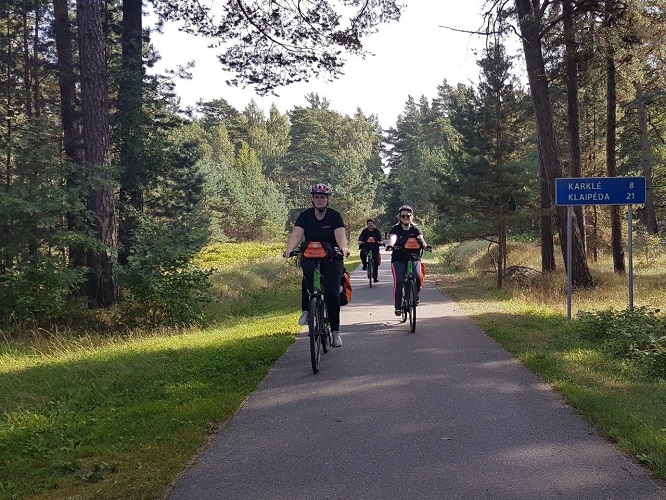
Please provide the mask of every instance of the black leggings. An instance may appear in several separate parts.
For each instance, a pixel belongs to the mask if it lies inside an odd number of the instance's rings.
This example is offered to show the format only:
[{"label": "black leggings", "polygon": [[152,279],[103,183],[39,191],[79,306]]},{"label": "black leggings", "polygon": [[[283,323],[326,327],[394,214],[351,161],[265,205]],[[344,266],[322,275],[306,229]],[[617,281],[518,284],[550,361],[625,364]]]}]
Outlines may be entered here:
[{"label": "black leggings", "polygon": [[375,279],[378,275],[379,257],[379,245],[370,245],[364,244],[361,248],[360,255],[363,266],[367,266],[367,256],[371,249],[372,251],[373,263],[373,267],[372,274]]},{"label": "black leggings", "polygon": [[[340,321],[340,288],[344,266],[343,260],[323,260],[321,263],[321,273],[324,279],[324,294],[332,331],[339,331]],[[301,267],[303,271],[302,298],[302,311],[309,311],[309,295],[308,290],[312,290],[313,284],[313,276],[315,265],[314,261],[305,259],[301,259]]]},{"label": "black leggings", "polygon": [[[403,292],[403,285],[407,270],[407,262],[395,261],[391,263],[394,280],[394,306],[397,311],[401,308]],[[413,261],[413,273],[416,277],[417,293],[417,301],[418,299],[418,292],[420,291],[421,279],[421,270],[420,261],[418,260]]]}]

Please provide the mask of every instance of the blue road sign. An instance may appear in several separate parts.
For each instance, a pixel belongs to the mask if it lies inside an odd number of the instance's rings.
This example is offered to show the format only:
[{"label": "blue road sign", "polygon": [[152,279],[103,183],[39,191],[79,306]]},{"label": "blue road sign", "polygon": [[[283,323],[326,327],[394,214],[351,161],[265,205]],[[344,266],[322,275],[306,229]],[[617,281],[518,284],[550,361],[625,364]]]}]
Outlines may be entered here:
[{"label": "blue road sign", "polygon": [[642,204],[646,202],[646,184],[645,177],[603,177],[595,178],[584,177],[580,178],[556,178],[556,205],[564,206],[581,205],[619,205]]}]

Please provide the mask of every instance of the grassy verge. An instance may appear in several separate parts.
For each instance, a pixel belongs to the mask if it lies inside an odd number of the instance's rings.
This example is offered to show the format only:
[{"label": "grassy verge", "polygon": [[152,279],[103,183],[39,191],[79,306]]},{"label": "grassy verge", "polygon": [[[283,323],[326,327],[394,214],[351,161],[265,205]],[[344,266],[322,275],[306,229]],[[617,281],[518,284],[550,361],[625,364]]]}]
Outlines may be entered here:
[{"label": "grassy verge", "polygon": [[[174,479],[216,430],[228,420],[293,341],[299,328],[300,272],[280,259],[263,256],[241,266],[229,267],[218,260],[213,278],[213,300],[209,307],[210,327],[149,333],[137,331],[122,334],[122,338],[87,334],[37,332],[33,338],[0,341],[0,499],[119,499],[160,498]],[[264,253],[275,256],[273,247]],[[216,261],[209,253],[208,262]]]},{"label": "grassy verge", "polygon": [[[586,333],[584,323],[577,313],[583,311],[623,310],[627,308],[627,278],[613,275],[610,259],[603,258],[591,265],[592,274],[598,285],[595,289],[576,291],[573,297],[574,319],[567,321],[566,290],[566,277],[561,273],[549,277],[536,272],[531,280],[518,283],[508,282],[504,290],[497,290],[495,276],[489,269],[484,252],[486,245],[469,243],[444,250],[445,257],[440,264],[429,266],[440,289],[460,303],[464,309],[480,326],[524,363],[530,369],[541,376],[563,395],[566,400],[609,438],[644,464],[662,479],[666,479],[666,380],[649,374],[641,363],[608,347],[618,344],[613,337],[595,338]],[[663,288],[666,263],[655,262],[650,266],[636,268],[635,306],[661,308],[666,304]],[[529,266],[538,269],[538,250],[535,246],[515,244],[511,251],[509,264]],[[627,331],[621,331],[620,336],[628,335]]]}]

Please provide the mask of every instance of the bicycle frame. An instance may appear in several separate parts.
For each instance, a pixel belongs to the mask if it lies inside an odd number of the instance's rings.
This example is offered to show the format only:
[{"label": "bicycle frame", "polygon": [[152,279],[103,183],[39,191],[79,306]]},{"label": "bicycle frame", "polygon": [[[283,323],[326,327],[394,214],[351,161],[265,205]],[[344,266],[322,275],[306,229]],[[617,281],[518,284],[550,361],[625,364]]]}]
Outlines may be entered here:
[{"label": "bicycle frame", "polygon": [[373,281],[373,265],[374,267],[373,251],[371,247],[368,252],[366,260],[367,264],[367,276],[369,281],[369,285],[371,289],[372,287]]},{"label": "bicycle frame", "polygon": [[409,317],[410,331],[414,333],[416,326],[416,296],[418,288],[416,282],[416,277],[414,273],[414,259],[415,255],[413,253],[407,263],[406,274],[403,283],[402,304],[402,322],[406,322]]}]

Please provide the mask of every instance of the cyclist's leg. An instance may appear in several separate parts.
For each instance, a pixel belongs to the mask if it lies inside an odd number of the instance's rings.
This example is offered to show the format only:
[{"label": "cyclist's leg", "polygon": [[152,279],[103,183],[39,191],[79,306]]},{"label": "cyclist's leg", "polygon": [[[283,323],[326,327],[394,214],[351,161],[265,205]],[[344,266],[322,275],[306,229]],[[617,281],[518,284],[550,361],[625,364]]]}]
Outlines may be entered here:
[{"label": "cyclist's leg", "polygon": [[367,256],[368,250],[367,252],[367,247],[365,244],[361,246],[360,252],[360,256],[362,264],[362,267],[364,270],[367,266]]},{"label": "cyclist's leg", "polygon": [[324,276],[325,297],[327,309],[332,332],[338,332],[340,327],[340,286],[343,272],[344,264],[342,260],[331,260],[322,263],[322,273]]},{"label": "cyclist's leg", "polygon": [[414,261],[414,273],[416,277],[416,296],[415,298],[417,305],[419,301],[419,292],[421,288],[421,267],[420,260],[416,260],[418,261]]},{"label": "cyclist's leg", "polygon": [[405,262],[395,261],[391,263],[392,272],[394,280],[394,309],[398,312],[401,308],[403,287],[403,284],[406,272],[406,266]]},{"label": "cyclist's leg", "polygon": [[300,264],[303,272],[301,305],[302,311],[308,311],[309,307],[309,291],[311,291],[313,287],[313,275],[316,262],[304,259],[302,259]]}]

